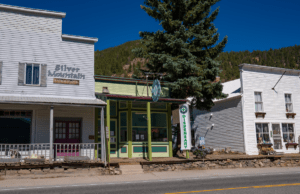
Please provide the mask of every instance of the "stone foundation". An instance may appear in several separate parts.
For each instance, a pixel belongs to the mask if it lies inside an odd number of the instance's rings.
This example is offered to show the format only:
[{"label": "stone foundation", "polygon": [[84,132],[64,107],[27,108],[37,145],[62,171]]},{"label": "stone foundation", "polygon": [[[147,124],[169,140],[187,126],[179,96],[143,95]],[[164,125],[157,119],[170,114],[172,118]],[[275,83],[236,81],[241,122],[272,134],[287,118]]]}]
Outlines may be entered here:
[{"label": "stone foundation", "polygon": [[272,161],[269,159],[265,159],[243,160],[235,161],[228,159],[227,160],[211,161],[206,161],[202,162],[202,161],[184,163],[176,164],[157,164],[143,165],[143,168],[144,172],[148,172],[155,171],[157,172],[162,171],[167,171],[186,170],[201,169],[199,170],[218,169],[239,168],[254,168],[275,167],[293,167],[300,166],[300,161],[298,160],[283,160],[279,159]]},{"label": "stone foundation", "polygon": [[48,168],[38,169],[30,169],[8,170],[1,170],[0,173],[0,177],[5,178],[3,179],[18,178],[32,178],[36,179],[41,178],[50,178],[67,177],[71,177],[90,176],[111,175],[121,175],[122,171],[118,168],[112,167],[108,168],[98,167],[96,168],[79,168],[75,169],[69,168],[68,169],[62,168],[56,168],[52,169]]}]

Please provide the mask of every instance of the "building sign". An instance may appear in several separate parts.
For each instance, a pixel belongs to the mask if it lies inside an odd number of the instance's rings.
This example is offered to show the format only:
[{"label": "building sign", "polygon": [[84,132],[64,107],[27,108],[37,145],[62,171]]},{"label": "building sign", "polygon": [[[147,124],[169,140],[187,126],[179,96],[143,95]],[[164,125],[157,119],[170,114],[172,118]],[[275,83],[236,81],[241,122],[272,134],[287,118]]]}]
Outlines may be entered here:
[{"label": "building sign", "polygon": [[54,71],[48,70],[48,76],[51,77],[69,78],[74,79],[85,79],[85,75],[81,73],[80,72],[80,68],[70,67],[69,67],[65,65],[56,65],[55,69]]},{"label": "building sign", "polygon": [[184,104],[180,106],[179,111],[180,120],[181,138],[181,150],[190,150],[191,148],[191,134],[190,117],[189,106],[186,104]]},{"label": "building sign", "polygon": [[53,83],[58,84],[64,84],[75,85],[79,85],[79,80],[75,80],[65,79],[54,78],[53,81]]},{"label": "building sign", "polygon": [[200,137],[199,140],[200,146],[206,145],[205,144],[205,137]]},{"label": "building sign", "polygon": [[152,87],[152,98],[154,102],[157,102],[159,99],[161,92],[161,88],[159,80],[155,79],[157,80],[154,80]]}]

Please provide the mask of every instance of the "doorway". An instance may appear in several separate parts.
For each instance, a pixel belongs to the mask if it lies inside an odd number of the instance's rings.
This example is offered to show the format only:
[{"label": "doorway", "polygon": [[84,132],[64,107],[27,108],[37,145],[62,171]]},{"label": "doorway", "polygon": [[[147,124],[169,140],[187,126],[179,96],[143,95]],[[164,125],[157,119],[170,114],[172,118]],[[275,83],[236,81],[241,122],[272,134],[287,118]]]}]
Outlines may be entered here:
[{"label": "doorway", "polygon": [[275,151],[283,150],[282,149],[282,142],[281,138],[282,140],[281,133],[280,124],[272,124],[273,141],[273,147]]},{"label": "doorway", "polygon": [[30,142],[31,121],[31,118],[0,118],[0,130],[2,134],[0,137],[0,143],[5,144],[29,144]]},{"label": "doorway", "polygon": [[54,139],[55,137],[54,143],[57,143],[56,147],[57,151],[57,156],[80,156],[79,149],[80,151],[80,145],[70,145],[68,144],[80,143],[80,136],[81,122],[79,121],[66,121],[56,120],[54,124],[55,128],[54,133]]}]

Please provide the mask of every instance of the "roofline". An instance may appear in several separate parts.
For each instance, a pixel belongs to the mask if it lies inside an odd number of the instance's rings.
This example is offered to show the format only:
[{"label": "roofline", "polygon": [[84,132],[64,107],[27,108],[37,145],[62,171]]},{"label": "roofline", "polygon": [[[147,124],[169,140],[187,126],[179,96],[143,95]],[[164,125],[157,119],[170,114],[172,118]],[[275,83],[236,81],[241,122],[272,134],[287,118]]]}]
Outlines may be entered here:
[{"label": "roofline", "polygon": [[24,7],[15,6],[3,4],[0,4],[0,9],[10,10],[13,11],[17,11],[29,13],[32,13],[46,15],[54,16],[58,17],[65,18],[66,14],[67,13],[61,12],[51,11],[47,10],[35,9]]},{"label": "roofline", "polygon": [[229,100],[240,97],[242,97],[242,94],[241,93],[230,97],[217,100],[213,101],[215,103],[223,102]]},{"label": "roofline", "polygon": [[[99,75],[95,75],[94,78],[96,80],[105,80],[118,82],[123,83],[132,83],[147,84],[146,80],[141,79],[127,78],[119,77],[115,77]],[[161,85],[165,85],[171,82],[161,81],[160,83]],[[153,80],[148,80],[148,84],[153,84]]]},{"label": "roofline", "polygon": [[273,71],[282,72],[286,71],[291,73],[300,74],[300,70],[292,69],[283,68],[275,67],[260,65],[254,64],[250,64],[242,63],[244,64],[240,64],[239,67],[241,69],[243,69],[243,67],[250,67],[258,69],[267,69]]},{"label": "roofline", "polygon": [[104,104],[87,104],[81,103],[83,104],[66,103],[62,103],[48,102],[30,102],[14,101],[0,101],[0,104],[17,104],[34,105],[39,105],[56,106],[69,106],[86,107],[90,107],[105,108],[107,104],[106,103]]},{"label": "roofline", "polygon": [[62,38],[66,39],[75,40],[84,41],[91,42],[95,43],[98,42],[98,38],[91,37],[79,36],[64,34],[62,34]]},{"label": "roofline", "polygon": [[[146,101],[150,102],[149,101],[153,102],[153,101],[152,97],[147,97],[135,96],[125,95],[111,94],[107,94],[99,93],[95,92],[96,95],[102,95],[107,97],[108,98],[120,99],[135,100]],[[165,102],[182,103],[186,103],[187,101],[187,99],[183,99],[167,98],[159,98],[158,102]]]}]

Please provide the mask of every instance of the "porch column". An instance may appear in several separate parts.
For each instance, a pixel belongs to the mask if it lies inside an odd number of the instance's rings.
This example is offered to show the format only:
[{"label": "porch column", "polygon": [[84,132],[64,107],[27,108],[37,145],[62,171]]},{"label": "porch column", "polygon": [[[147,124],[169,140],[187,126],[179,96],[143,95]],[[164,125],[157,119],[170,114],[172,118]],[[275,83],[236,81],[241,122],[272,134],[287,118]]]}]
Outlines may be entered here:
[{"label": "porch column", "polygon": [[169,102],[167,105],[168,111],[167,118],[168,134],[169,150],[169,157],[173,157],[172,139],[172,131],[171,116],[172,114],[171,109],[171,105]]},{"label": "porch column", "polygon": [[49,162],[52,163],[53,155],[53,122],[54,124],[53,117],[53,111],[54,107],[52,105],[50,108],[50,151]]},{"label": "porch column", "polygon": [[106,144],[105,146],[106,139],[104,120],[104,109],[102,106],[101,111],[101,161],[104,162],[104,163],[106,167]]},{"label": "porch column", "polygon": [[148,157],[149,161],[152,161],[152,154],[151,139],[151,113],[150,102],[147,102],[147,118],[148,134]]},{"label": "porch column", "polygon": [[107,100],[106,103],[107,103],[106,112],[106,119],[108,130],[109,135],[108,133],[107,145],[107,152],[108,156],[107,160],[109,164],[110,162],[110,100]]},{"label": "porch column", "polygon": [[[95,108],[95,119],[94,117],[95,121],[94,120],[95,124],[95,128],[94,131],[95,129],[94,138],[94,143],[99,143],[98,140],[98,134],[100,134],[99,131],[100,133],[98,123],[99,112],[99,109],[97,108]],[[98,155],[98,145],[95,145],[95,158],[97,161]]]},{"label": "porch column", "polygon": [[132,111],[131,113],[132,102],[130,101],[128,101],[128,116],[127,127],[128,133],[127,131],[128,135],[128,158],[132,158],[133,153],[132,146]]}]

